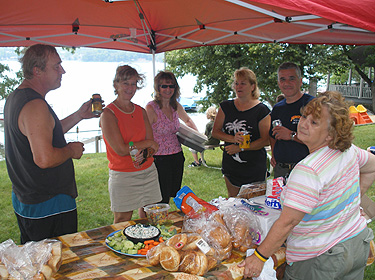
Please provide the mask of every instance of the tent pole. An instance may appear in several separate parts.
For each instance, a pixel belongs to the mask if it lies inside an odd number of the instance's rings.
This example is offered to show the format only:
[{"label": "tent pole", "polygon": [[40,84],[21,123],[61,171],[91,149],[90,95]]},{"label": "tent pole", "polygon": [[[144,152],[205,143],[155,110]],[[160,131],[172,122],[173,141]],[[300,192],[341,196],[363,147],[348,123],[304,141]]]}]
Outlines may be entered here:
[{"label": "tent pole", "polygon": [[152,56],[153,70],[153,77],[157,76],[156,75],[156,69],[155,58],[156,60],[155,55],[155,50],[152,50]]},{"label": "tent pole", "polygon": [[164,52],[164,70],[166,70],[166,52]]}]

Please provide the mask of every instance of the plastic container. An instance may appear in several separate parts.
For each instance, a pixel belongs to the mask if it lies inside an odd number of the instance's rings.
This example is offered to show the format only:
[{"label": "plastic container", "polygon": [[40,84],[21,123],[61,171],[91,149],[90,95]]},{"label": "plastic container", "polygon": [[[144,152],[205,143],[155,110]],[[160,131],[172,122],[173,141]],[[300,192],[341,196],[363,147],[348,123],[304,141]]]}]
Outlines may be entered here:
[{"label": "plastic container", "polygon": [[129,151],[130,149],[129,153],[131,157],[134,167],[139,168],[140,168],[140,165],[138,161],[137,163],[137,160],[136,156],[138,153],[138,149],[135,147],[133,142],[131,142],[133,141],[129,142]]},{"label": "plastic container", "polygon": [[[157,241],[159,239],[161,232],[158,228],[150,225],[137,224],[128,227],[123,230],[123,235],[129,240],[136,244],[136,243],[140,242],[142,243],[148,240],[153,240]],[[143,233],[144,234],[150,232],[151,228],[153,232],[156,232],[153,234],[147,234],[144,236],[134,236],[134,231],[132,234],[132,229],[136,229],[137,235],[143,235],[139,233]]]},{"label": "plastic container", "polygon": [[168,211],[170,208],[169,204],[162,203],[158,203],[156,204],[152,204],[144,207],[144,211],[146,212],[147,217],[149,221],[152,225],[162,224],[166,222],[168,218]]}]

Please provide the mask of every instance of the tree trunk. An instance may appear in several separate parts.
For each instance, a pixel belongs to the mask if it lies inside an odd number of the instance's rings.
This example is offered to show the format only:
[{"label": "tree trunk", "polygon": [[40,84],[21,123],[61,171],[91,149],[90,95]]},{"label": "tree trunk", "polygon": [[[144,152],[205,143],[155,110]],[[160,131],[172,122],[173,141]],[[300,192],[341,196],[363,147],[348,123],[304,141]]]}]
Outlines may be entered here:
[{"label": "tree trunk", "polygon": [[372,82],[371,86],[372,102],[372,106],[371,111],[374,112],[375,112],[375,82]]},{"label": "tree trunk", "polygon": [[317,79],[315,78],[310,78],[309,83],[309,94],[313,96],[316,96],[317,94]]}]

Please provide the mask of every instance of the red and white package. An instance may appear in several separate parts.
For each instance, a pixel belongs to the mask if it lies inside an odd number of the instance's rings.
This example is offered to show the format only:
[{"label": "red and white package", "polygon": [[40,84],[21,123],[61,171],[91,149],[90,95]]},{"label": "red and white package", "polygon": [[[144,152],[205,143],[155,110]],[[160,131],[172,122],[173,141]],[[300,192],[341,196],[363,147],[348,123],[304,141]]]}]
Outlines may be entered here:
[{"label": "red and white package", "polygon": [[267,180],[266,197],[265,201],[265,205],[270,208],[277,209],[281,210],[280,197],[284,187],[284,179],[283,177],[279,177],[271,180]]},{"label": "red and white package", "polygon": [[271,198],[275,198],[279,200],[280,198],[281,193],[284,187],[284,179],[283,177],[279,177],[271,180],[267,180],[266,196]]}]

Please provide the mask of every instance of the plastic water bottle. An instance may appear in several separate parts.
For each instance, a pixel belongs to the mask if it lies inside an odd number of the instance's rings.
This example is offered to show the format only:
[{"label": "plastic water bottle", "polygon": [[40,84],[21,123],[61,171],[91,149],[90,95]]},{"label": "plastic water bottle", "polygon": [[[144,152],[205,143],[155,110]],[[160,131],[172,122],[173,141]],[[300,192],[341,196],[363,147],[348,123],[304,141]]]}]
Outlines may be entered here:
[{"label": "plastic water bottle", "polygon": [[138,153],[138,149],[135,147],[133,142],[131,142],[133,141],[129,142],[129,151],[134,167],[139,168],[140,168],[140,164],[137,161],[136,156]]}]

